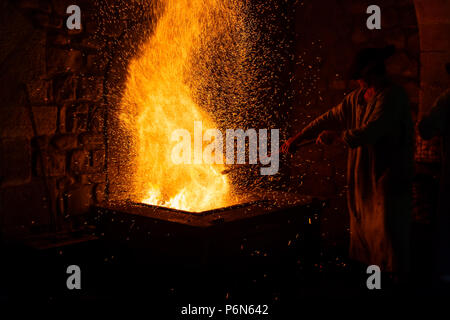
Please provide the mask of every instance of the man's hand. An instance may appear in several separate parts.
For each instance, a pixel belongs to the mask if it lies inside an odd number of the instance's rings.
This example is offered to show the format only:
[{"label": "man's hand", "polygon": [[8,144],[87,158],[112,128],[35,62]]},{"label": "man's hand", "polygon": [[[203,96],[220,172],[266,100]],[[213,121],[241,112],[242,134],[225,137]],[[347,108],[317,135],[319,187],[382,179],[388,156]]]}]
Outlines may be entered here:
[{"label": "man's hand", "polygon": [[288,154],[290,151],[292,145],[297,138],[296,137],[292,137],[286,141],[280,148],[280,152],[286,154]]},{"label": "man's hand", "polygon": [[330,145],[333,143],[342,139],[339,132],[335,131],[325,130],[319,135],[316,141],[317,144],[324,145]]}]

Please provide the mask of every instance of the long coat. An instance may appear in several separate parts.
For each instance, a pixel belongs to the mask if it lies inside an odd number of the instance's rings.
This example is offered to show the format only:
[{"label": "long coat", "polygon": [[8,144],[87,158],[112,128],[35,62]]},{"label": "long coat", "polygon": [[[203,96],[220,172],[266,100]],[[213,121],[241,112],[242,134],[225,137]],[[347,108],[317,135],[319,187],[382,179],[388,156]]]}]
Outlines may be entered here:
[{"label": "long coat", "polygon": [[419,125],[419,131],[421,136],[425,139],[429,139],[435,136],[441,136],[442,158],[441,160],[442,166],[440,181],[440,188],[438,209],[436,225],[436,244],[437,272],[442,275],[450,275],[450,184],[450,88],[440,96],[433,106],[429,114],[422,119]]},{"label": "long coat", "polygon": [[303,129],[300,136],[307,139],[315,137],[324,130],[343,130],[343,139],[349,147],[347,173],[348,190],[347,199],[350,218],[350,257],[363,263],[378,265],[382,271],[409,271],[410,224],[412,205],[413,145],[414,145],[413,126],[407,94],[402,87],[390,83],[386,88],[380,91],[367,103],[364,98],[364,89],[358,89],[347,95],[340,104],[319,117]]}]

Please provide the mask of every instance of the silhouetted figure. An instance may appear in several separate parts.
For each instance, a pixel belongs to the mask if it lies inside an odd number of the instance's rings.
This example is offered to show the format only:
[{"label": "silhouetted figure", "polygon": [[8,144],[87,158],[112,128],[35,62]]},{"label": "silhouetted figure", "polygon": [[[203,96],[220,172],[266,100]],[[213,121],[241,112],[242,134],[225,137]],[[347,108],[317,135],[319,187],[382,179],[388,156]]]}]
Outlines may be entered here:
[{"label": "silhouetted figure", "polygon": [[288,152],[290,147],[305,139],[317,138],[319,144],[329,144],[339,138],[349,146],[347,179],[348,183],[347,203],[350,215],[350,258],[368,265],[374,264],[379,266],[383,272],[404,272],[409,271],[410,224],[412,208],[413,140],[413,126],[407,94],[403,88],[391,82],[386,73],[385,60],[393,54],[395,49],[392,45],[385,48],[365,48],[357,54],[351,68],[350,76],[352,80],[357,80],[360,87],[347,95],[340,104],[316,119],[295,136],[289,139],[281,148],[283,152]]},{"label": "silhouetted figure", "polygon": [[[441,154],[441,162],[442,168],[440,180],[440,187],[438,207],[435,224],[436,224],[436,261],[437,265],[436,271],[440,280],[450,284],[450,89],[448,89],[439,96],[428,115],[424,116],[419,124],[419,132],[422,138],[427,140],[437,136],[441,136],[441,145],[442,149]],[[450,63],[446,64],[447,73],[450,74]]]}]

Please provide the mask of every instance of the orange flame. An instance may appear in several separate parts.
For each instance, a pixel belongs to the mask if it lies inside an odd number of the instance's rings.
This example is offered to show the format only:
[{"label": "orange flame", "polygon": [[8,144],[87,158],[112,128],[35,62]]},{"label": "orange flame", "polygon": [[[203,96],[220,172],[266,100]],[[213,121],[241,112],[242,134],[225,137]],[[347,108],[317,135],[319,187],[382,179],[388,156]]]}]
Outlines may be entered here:
[{"label": "orange flame", "polygon": [[[213,39],[224,35],[230,26],[237,23],[235,10],[228,0],[166,0],[152,35],[140,48],[140,54],[130,62],[128,69],[128,75],[121,103],[120,119],[125,129],[134,136],[132,162],[135,167],[134,178],[134,196],[138,202],[191,211],[202,211],[230,205],[237,199],[232,199],[232,188],[226,176],[222,175],[223,165],[215,164],[174,164],[171,159],[171,153],[176,142],[171,141],[171,135],[174,130],[187,129],[193,138],[194,121],[202,121],[203,131],[217,127],[211,117],[196,104],[192,84],[208,79],[198,79],[199,75],[190,70],[189,66],[196,47],[207,37]],[[206,52],[202,54],[214,54]]]}]

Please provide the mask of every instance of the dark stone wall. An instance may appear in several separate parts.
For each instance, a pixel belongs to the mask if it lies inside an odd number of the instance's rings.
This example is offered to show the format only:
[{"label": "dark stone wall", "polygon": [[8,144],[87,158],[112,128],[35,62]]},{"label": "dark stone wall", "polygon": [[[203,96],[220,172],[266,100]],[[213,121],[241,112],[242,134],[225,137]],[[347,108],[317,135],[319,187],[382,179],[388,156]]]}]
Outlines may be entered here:
[{"label": "dark stone wall", "polygon": [[97,29],[93,1],[76,1],[82,8],[82,30],[69,31],[66,27],[66,9],[73,1],[40,0],[14,1],[1,0],[1,23],[0,75],[1,79],[0,128],[0,189],[1,227],[3,232],[15,234],[46,231],[72,223],[72,217],[86,211],[89,205],[103,200],[105,185],[104,163],[103,108],[102,94],[104,69],[102,55],[105,42],[96,40],[95,33]]},{"label": "dark stone wall", "polygon": [[[3,233],[13,235],[35,233],[73,228],[83,220],[78,217],[87,212],[90,205],[102,202],[107,198],[108,190],[114,189],[118,181],[113,180],[124,173],[117,171],[108,154],[108,144],[113,138],[114,130],[106,131],[105,122],[109,113],[109,127],[115,127],[110,110],[118,102],[129,59],[136,53],[141,40],[145,39],[151,31],[154,11],[153,3],[146,0],[127,1],[119,0],[0,0],[1,11],[0,28],[0,82],[0,205],[1,211],[0,228]],[[70,30],[66,27],[67,7],[74,3],[81,8],[81,30]],[[109,177],[112,182],[108,183],[108,163],[110,163]],[[127,155],[114,155],[120,160]]]},{"label": "dark stone wall", "polygon": [[[86,212],[89,205],[103,201],[106,196],[106,156],[104,118],[106,108],[104,90],[109,90],[107,102],[113,103],[117,97],[111,90],[119,92],[128,60],[138,46],[139,41],[149,30],[152,9],[142,4],[149,1],[92,0],[0,0],[0,96],[0,227],[3,232],[12,234],[49,231],[57,226],[73,226],[78,215]],[[361,47],[395,44],[399,51],[388,63],[395,80],[406,87],[409,93],[413,112],[426,109],[436,92],[445,86],[439,62],[448,59],[448,16],[444,15],[448,1],[443,0],[417,1],[418,7],[414,7],[413,0],[382,0],[377,3],[382,9],[382,30],[368,31],[365,26],[367,15],[365,11],[370,2],[363,0],[300,0],[295,2],[295,44],[295,75],[291,80],[295,93],[295,102],[284,111],[289,122],[288,129],[291,135],[320,114],[338,103],[356,85],[346,80],[345,73],[354,53]],[[304,148],[291,160],[289,186],[292,191],[330,198],[330,204],[322,218],[323,238],[333,244],[345,242],[347,232],[347,217],[345,199],[345,176],[346,150],[343,145],[326,148],[311,146]],[[82,7],[82,31],[70,31],[65,27],[66,7],[74,3]],[[114,189],[114,175],[123,174],[118,171],[110,174],[110,190]],[[431,95],[426,85],[436,89]],[[103,86],[106,75],[109,86]],[[30,98],[27,102],[24,86]],[[419,96],[421,80],[423,87]]]}]

